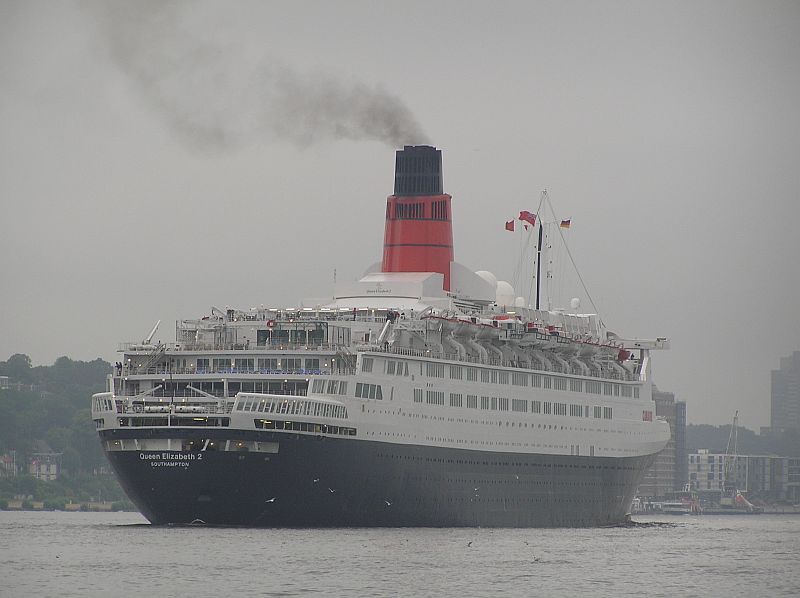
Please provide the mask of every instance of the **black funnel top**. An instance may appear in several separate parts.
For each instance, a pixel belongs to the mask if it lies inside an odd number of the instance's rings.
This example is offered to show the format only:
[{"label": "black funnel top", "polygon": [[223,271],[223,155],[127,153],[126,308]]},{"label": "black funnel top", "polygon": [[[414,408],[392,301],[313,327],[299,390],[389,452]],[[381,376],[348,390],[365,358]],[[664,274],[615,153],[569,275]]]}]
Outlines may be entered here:
[{"label": "black funnel top", "polygon": [[443,192],[441,151],[431,146],[420,145],[422,146],[406,146],[396,152],[396,161],[394,195],[399,196],[432,195],[441,195]]}]

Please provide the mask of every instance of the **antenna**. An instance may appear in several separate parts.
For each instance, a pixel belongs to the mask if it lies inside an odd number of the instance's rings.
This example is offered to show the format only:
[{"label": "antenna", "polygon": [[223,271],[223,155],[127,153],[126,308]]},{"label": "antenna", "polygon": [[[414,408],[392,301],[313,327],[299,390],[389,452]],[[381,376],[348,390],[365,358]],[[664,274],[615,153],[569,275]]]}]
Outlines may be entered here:
[{"label": "antenna", "polygon": [[142,344],[145,345],[151,344],[150,343],[159,326],[161,322],[160,318],[156,323],[152,329],[150,333],[143,342]]}]

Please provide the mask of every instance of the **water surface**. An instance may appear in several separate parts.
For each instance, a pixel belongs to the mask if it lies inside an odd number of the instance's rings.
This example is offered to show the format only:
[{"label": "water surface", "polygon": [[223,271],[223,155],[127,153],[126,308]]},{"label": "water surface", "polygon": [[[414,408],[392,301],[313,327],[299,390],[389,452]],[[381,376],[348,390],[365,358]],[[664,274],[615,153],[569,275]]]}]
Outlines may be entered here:
[{"label": "water surface", "polygon": [[800,516],[724,516],[636,518],[665,524],[645,527],[585,529],[487,529],[465,528],[431,529],[257,529],[151,526],[137,513],[0,512],[0,596],[193,596],[570,596],[591,594],[595,598],[623,596],[800,596]]}]

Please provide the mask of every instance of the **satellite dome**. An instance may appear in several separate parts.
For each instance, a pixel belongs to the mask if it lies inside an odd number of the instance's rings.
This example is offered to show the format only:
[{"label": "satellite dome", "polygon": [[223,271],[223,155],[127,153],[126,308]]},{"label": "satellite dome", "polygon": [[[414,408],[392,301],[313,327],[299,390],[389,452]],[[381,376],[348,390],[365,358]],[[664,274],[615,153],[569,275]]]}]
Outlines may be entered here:
[{"label": "satellite dome", "polygon": [[498,305],[505,306],[512,306],[515,304],[516,294],[514,289],[511,284],[506,281],[497,281],[497,288],[496,301]]},{"label": "satellite dome", "polygon": [[572,310],[577,310],[580,306],[580,299],[576,297],[575,297],[570,300],[570,306]]},{"label": "satellite dome", "polygon": [[517,296],[514,302],[514,306],[520,308],[526,307],[526,302],[524,297],[520,296]]}]

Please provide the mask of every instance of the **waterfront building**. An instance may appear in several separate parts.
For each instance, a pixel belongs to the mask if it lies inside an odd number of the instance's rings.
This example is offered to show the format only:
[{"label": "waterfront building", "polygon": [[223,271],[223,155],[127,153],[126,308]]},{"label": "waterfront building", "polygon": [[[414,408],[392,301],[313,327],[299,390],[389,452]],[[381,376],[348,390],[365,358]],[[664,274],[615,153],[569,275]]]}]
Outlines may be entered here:
[{"label": "waterfront building", "polygon": [[690,453],[688,464],[690,482],[693,489],[706,494],[721,493],[726,486],[735,488],[744,494],[770,500],[785,500],[797,497],[800,486],[800,459],[770,455],[726,455],[722,453],[713,453],[706,449],[701,449],[694,453]]},{"label": "waterfront building", "polygon": [[28,474],[40,480],[51,481],[58,479],[60,474],[62,453],[46,452],[34,453],[30,455],[28,463]]},{"label": "waterfront building", "polygon": [[795,457],[787,458],[787,482],[786,499],[791,501],[796,504],[800,502],[800,458]]},{"label": "waterfront building", "polygon": [[0,455],[0,477],[14,477],[17,475],[16,456],[16,451],[12,450],[7,453]]},{"label": "waterfront building", "polygon": [[638,489],[637,495],[643,497],[663,497],[668,493],[676,490],[680,490],[688,479],[686,464],[685,428],[686,424],[686,407],[685,402],[675,400],[674,393],[661,391],[654,386],[653,391],[653,398],[656,408],[656,416],[663,418],[670,424],[671,436],[666,446],[656,458],[652,466],[647,469],[643,480]]},{"label": "waterfront building", "polygon": [[675,439],[676,463],[676,477],[674,490],[681,490],[689,480],[688,467],[688,458],[686,442],[686,405],[685,401],[675,401],[675,422],[673,435]]},{"label": "waterfront building", "polygon": [[771,426],[773,434],[792,429],[800,431],[800,351],[795,351],[791,355],[780,359],[780,369],[771,371]]}]

